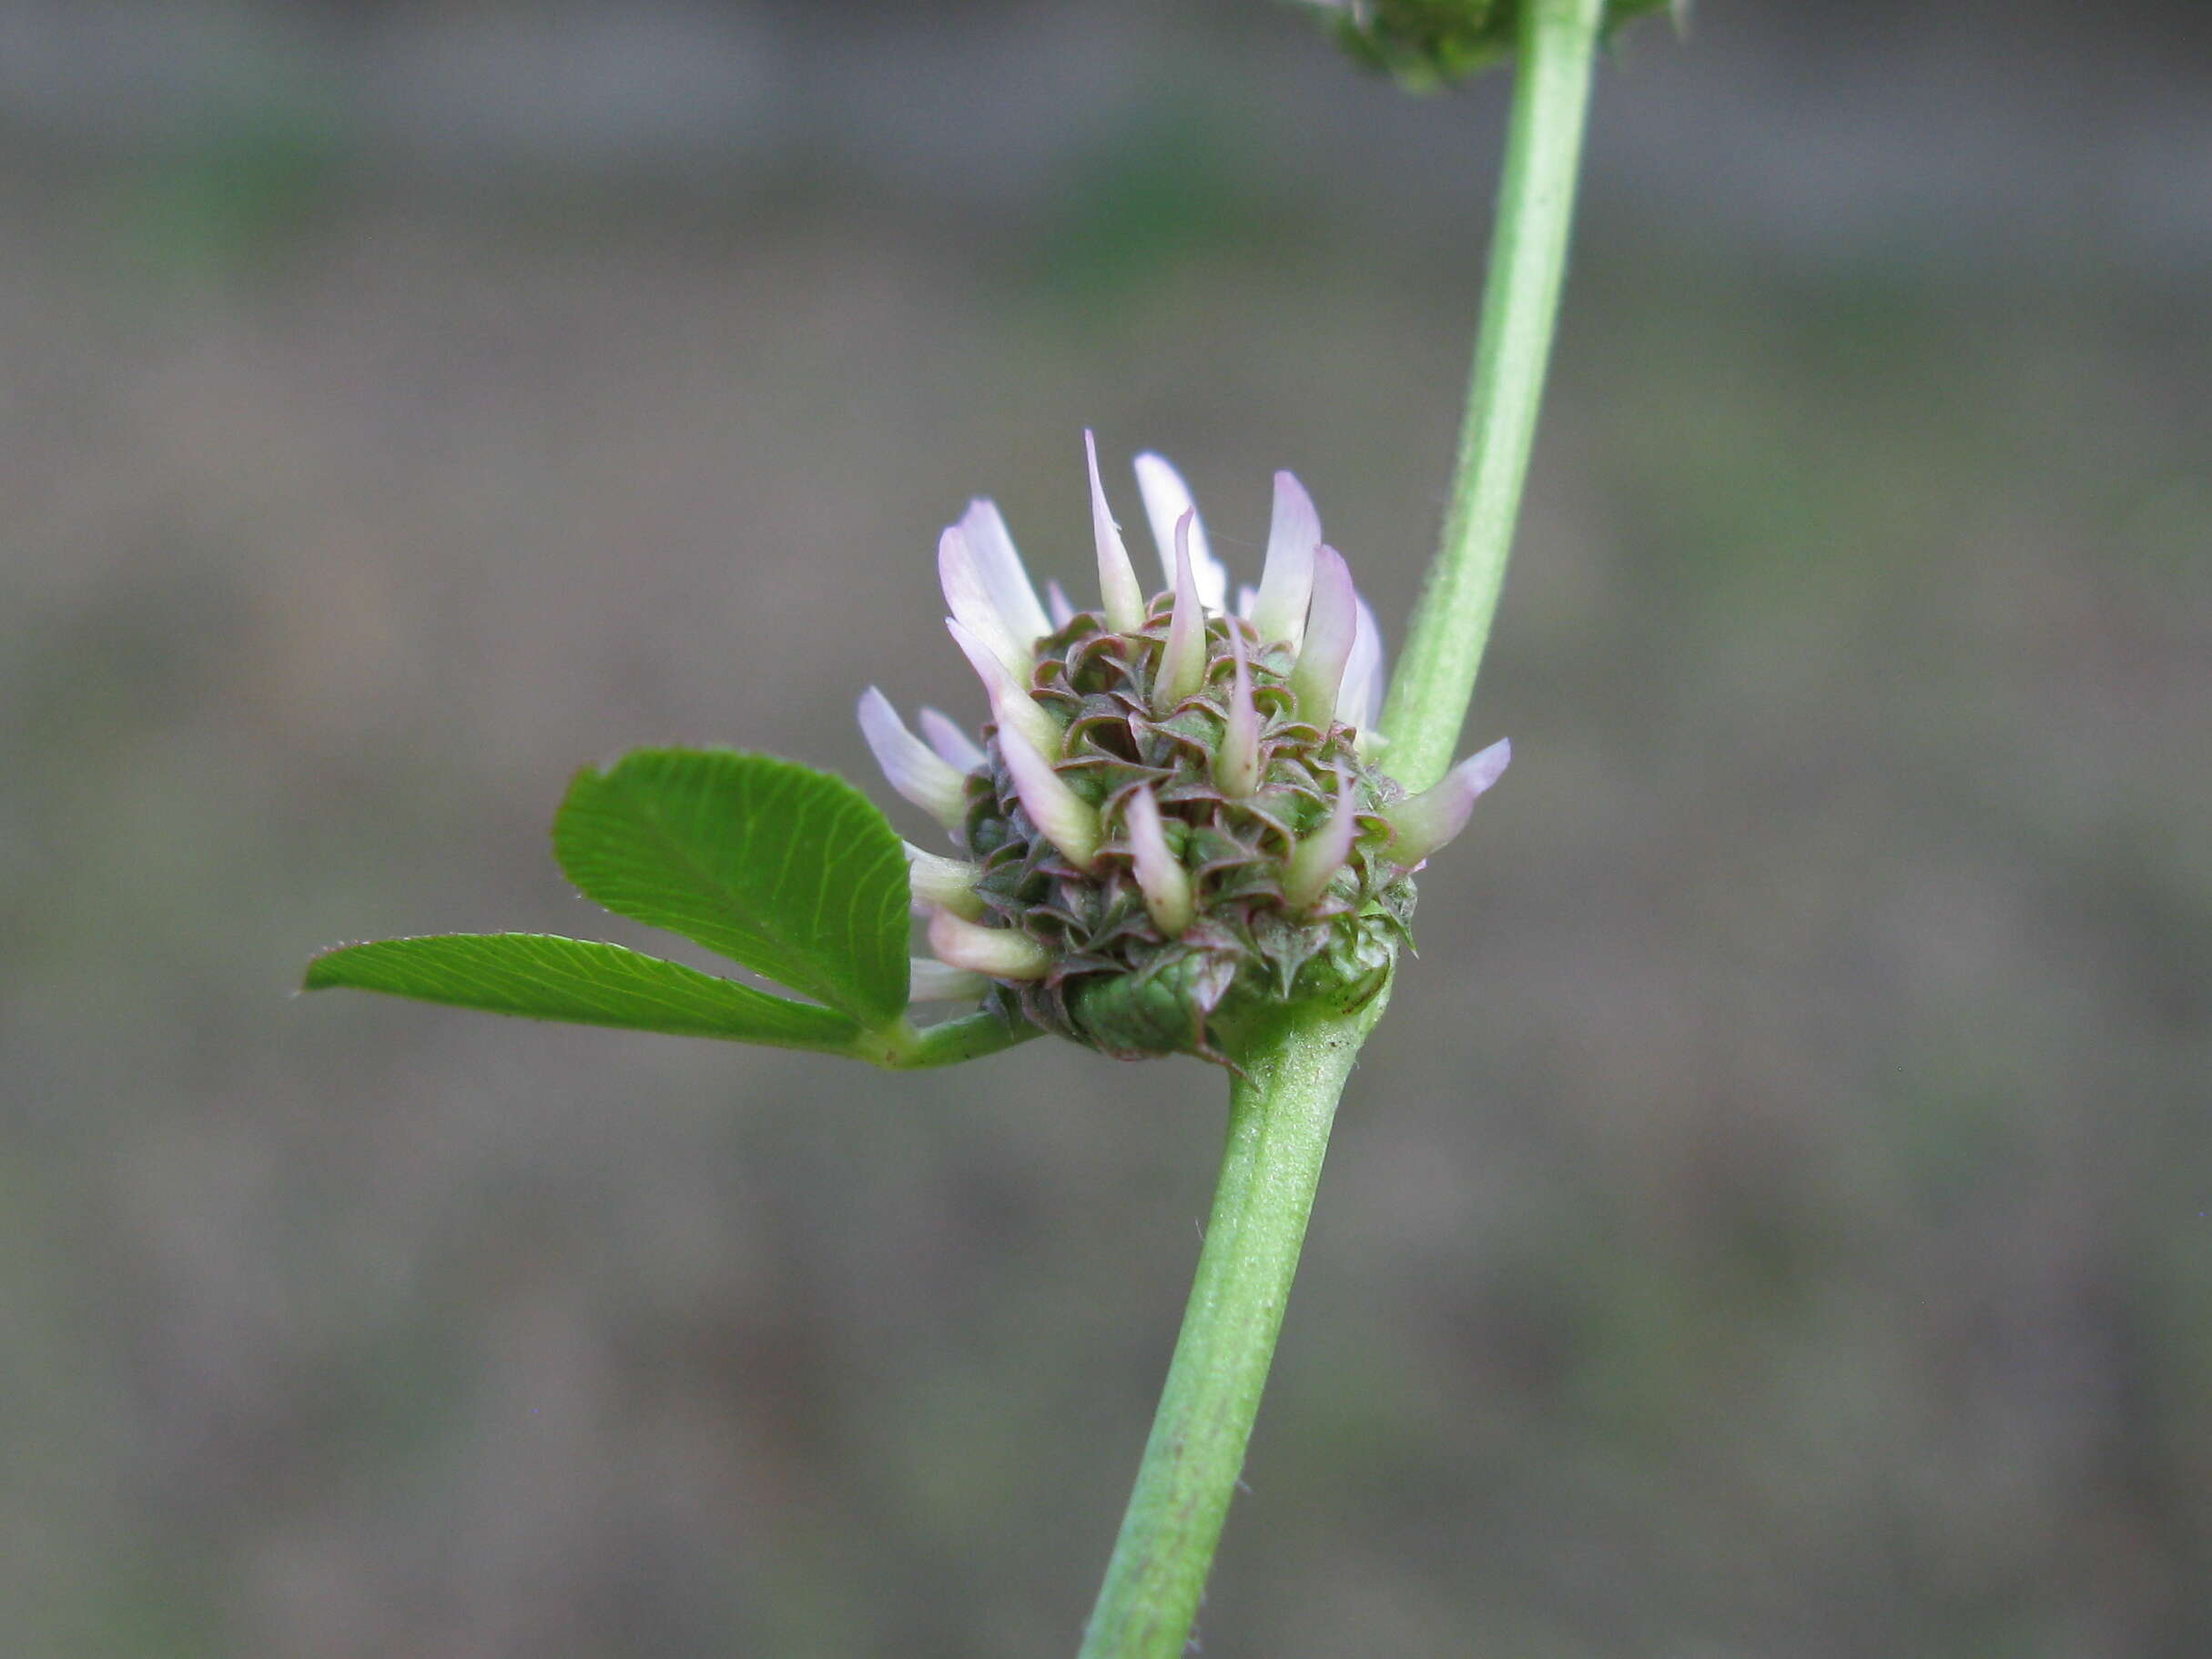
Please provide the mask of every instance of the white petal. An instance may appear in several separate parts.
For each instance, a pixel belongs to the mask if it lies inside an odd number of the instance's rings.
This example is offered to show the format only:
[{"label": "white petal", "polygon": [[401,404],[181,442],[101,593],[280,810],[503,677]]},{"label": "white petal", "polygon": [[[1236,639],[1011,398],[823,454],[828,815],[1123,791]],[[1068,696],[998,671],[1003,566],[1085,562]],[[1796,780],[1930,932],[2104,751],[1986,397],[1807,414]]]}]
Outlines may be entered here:
[{"label": "white petal", "polygon": [[948,629],[979,675],[989,698],[993,717],[1002,729],[1019,729],[1035,747],[1047,754],[1057,753],[1060,745],[1060,729],[1049,713],[1030,697],[1025,686],[1014,679],[983,642],[956,621],[948,621]]},{"label": "white petal", "polygon": [[1162,652],[1152,693],[1153,712],[1162,717],[1202,685],[1206,663],[1205,617],[1197,592],[1189,545],[1195,515],[1187,511],[1174,531],[1176,554],[1173,582],[1174,601],[1168,635]]},{"label": "white petal", "polygon": [[960,524],[986,588],[998,609],[1016,635],[1032,647],[1036,640],[1052,631],[999,510],[987,498],[972,501]]},{"label": "white petal", "polygon": [[1380,713],[1385,690],[1384,654],[1379,625],[1374,612],[1364,598],[1355,598],[1357,623],[1352,649],[1345,666],[1336,718],[1364,735]]},{"label": "white petal", "polygon": [[918,721],[926,742],[945,761],[964,773],[973,771],[985,764],[985,753],[959,724],[935,708],[925,706],[918,710]]},{"label": "white petal", "polygon": [[[1167,582],[1172,585],[1174,578],[1174,538],[1177,524],[1184,513],[1196,511],[1188,486],[1174,468],[1161,456],[1149,452],[1136,457],[1134,467]],[[1213,557],[1202,519],[1194,517],[1190,538],[1192,561],[1201,602],[1209,611],[1219,614],[1225,609],[1228,582],[1226,569]]]},{"label": "white petal", "polygon": [[1336,714],[1347,662],[1357,633],[1357,598],[1345,561],[1332,549],[1323,546],[1315,551],[1312,600],[1299,656],[1290,681],[1300,718],[1325,731]]},{"label": "white petal", "polygon": [[931,958],[916,957],[909,960],[909,1001],[917,1003],[980,999],[990,988],[989,978],[977,972]]},{"label": "white petal", "polygon": [[892,788],[958,835],[966,819],[966,788],[964,775],[915,737],[881,692],[872,685],[858,701],[858,721],[866,739]]},{"label": "white petal", "polygon": [[1075,612],[1060,584],[1056,581],[1047,581],[1045,601],[1048,615],[1055,630],[1066,627],[1074,619]]},{"label": "white petal", "polygon": [[1257,590],[1249,584],[1243,584],[1238,587],[1235,612],[1240,618],[1250,619],[1257,600]]},{"label": "white petal", "polygon": [[1439,783],[1419,795],[1391,804],[1383,814],[1395,833],[1388,852],[1393,862],[1414,868],[1456,836],[1467,823],[1476,800],[1501,777],[1511,758],[1510,742],[1502,739],[1454,767]]},{"label": "white petal", "polygon": [[1102,608],[1110,630],[1126,634],[1142,627],[1145,620],[1144,595],[1105,497],[1098,463],[1094,435],[1087,429],[1085,435],[1092,516]]},{"label": "white petal", "polygon": [[1234,666],[1232,693],[1217,767],[1217,777],[1224,792],[1234,797],[1247,797],[1256,792],[1262,777],[1259,746],[1260,723],[1251,684],[1246,651],[1241,631],[1233,625],[1230,631]]},{"label": "white petal", "polygon": [[1329,816],[1295,846],[1283,882],[1286,903],[1294,911],[1306,909],[1323,895],[1331,879],[1348,859],[1356,831],[1356,795],[1341,772],[1335,776],[1335,797]]},{"label": "white petal", "polygon": [[1189,926],[1195,909],[1190,875],[1173,854],[1166,840],[1156,802],[1149,786],[1142,784],[1128,798],[1125,810],[1135,872],[1146,906],[1155,924],[1171,937],[1179,937]]},{"label": "white petal", "polygon": [[999,751],[1022,805],[1040,832],[1078,869],[1090,873],[1096,861],[1101,833],[1098,812],[1071,790],[1041,752],[1019,730],[1001,724]]},{"label": "white petal", "polygon": [[902,842],[908,865],[911,897],[916,909],[947,908],[969,919],[980,919],[986,908],[972,886],[979,873],[977,866],[963,860],[949,859]]},{"label": "white petal", "polygon": [[1284,640],[1295,649],[1301,642],[1313,586],[1314,552],[1322,539],[1320,521],[1310,497],[1293,474],[1281,470],[1275,475],[1273,511],[1258,601],[1251,614],[1263,640]]},{"label": "white petal", "polygon": [[999,979],[1030,979],[1043,976],[1050,961],[1043,947],[1023,935],[1010,930],[985,927],[941,911],[931,921],[928,931],[930,946],[945,963]]},{"label": "white petal", "polygon": [[979,565],[962,529],[949,526],[940,538],[939,567],[943,592],[953,619],[981,642],[1018,678],[1026,679],[1033,664],[1032,642],[1021,640],[991,597],[984,582]]}]

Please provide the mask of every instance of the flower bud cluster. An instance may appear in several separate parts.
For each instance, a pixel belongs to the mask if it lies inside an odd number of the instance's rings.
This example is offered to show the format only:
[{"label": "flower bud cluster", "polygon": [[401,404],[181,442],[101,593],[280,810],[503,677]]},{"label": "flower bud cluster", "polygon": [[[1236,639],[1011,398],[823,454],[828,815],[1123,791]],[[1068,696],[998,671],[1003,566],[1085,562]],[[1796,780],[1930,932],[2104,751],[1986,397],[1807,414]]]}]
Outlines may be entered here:
[{"label": "flower bud cluster", "polygon": [[939,565],[953,635],[982,681],[992,712],[978,744],[936,711],[922,711],[918,738],[874,687],[861,699],[860,723],[894,788],[940,821],[962,856],[909,849],[912,884],[936,959],[917,965],[916,996],[982,996],[1001,1012],[1124,1058],[1187,1052],[1219,1060],[1240,1021],[1268,1006],[1320,1000],[1355,1007],[1383,987],[1414,910],[1413,871],[1457,832],[1510,754],[1499,743],[1412,799],[1374,764],[1383,663],[1375,622],[1294,477],[1279,473],[1265,573],[1234,608],[1181,477],[1156,456],[1140,457],[1137,475],[1168,578],[1166,590],[1146,600],[1108,506],[1091,446],[1091,482],[1101,605],[1078,613],[1054,586],[1040,604],[995,508],[980,501],[940,541]]}]

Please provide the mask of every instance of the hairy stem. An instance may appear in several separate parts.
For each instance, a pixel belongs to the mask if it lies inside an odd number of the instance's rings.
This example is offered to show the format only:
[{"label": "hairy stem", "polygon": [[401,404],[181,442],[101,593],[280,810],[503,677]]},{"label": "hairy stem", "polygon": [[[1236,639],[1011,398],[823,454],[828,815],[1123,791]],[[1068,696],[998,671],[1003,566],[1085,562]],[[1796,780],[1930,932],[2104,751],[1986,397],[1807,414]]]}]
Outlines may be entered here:
[{"label": "hairy stem", "polygon": [[1241,1056],[1246,1075],[1233,1081],[1226,1146],[1188,1308],[1139,1475],[1081,1652],[1084,1659],[1172,1659],[1183,1652],[1243,1459],[1297,1262],[1337,1102],[1359,1047],[1385,998],[1379,997],[1354,1016],[1298,1010],[1252,1042]]},{"label": "hairy stem", "polygon": [[[1189,1305],[1136,1483],[1081,1652],[1081,1659],[1177,1659],[1184,1651],[1249,1441],[1307,1223],[1336,1105],[1359,1048],[1386,1000],[1381,996],[1355,1016],[1293,1009],[1243,1053],[1246,1075],[1233,1083],[1227,1145]],[[1393,774],[1412,791],[1433,784],[1449,764],[1468,706],[1510,549],[1558,306],[1589,86],[1604,0],[1523,0],[1514,102],[1475,365],[1443,543],[1432,566],[1384,716]]]},{"label": "hairy stem", "polygon": [[1516,87],[1475,362],[1442,542],[1415,609],[1382,722],[1392,774],[1410,791],[1424,790],[1440,777],[1453,758],[1500,593],[1523,491],[1561,291],[1602,0],[1524,0]]}]

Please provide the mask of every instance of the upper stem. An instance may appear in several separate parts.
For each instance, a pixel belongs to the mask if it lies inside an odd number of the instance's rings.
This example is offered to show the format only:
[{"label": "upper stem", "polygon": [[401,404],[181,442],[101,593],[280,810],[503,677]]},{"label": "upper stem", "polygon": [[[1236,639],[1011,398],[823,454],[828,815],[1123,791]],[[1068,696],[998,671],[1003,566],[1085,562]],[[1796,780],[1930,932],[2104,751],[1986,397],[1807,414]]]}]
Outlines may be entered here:
[{"label": "upper stem", "polygon": [[1523,0],[1515,92],[1474,368],[1442,543],[1415,610],[1382,720],[1390,773],[1411,792],[1425,790],[1440,777],[1452,761],[1499,598],[1527,467],[1562,286],[1602,0]]}]

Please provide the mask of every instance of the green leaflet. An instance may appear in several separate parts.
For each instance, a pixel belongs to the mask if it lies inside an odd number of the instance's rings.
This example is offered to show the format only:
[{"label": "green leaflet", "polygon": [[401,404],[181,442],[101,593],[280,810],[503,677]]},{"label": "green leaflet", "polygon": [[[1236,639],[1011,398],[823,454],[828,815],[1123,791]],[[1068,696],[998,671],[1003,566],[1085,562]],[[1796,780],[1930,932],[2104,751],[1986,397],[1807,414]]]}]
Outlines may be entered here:
[{"label": "green leaflet", "polygon": [[799,1003],[616,946],[531,934],[431,936],[341,946],[317,956],[307,969],[304,988],[352,987],[502,1014],[846,1053],[862,1034],[856,1022],[837,1011]]},{"label": "green leaflet", "polygon": [[555,820],[555,855],[576,887],[613,912],[675,932],[876,1028],[899,1017],[908,1003],[909,882],[899,838],[878,809],[843,780],[774,757],[721,750],[634,751],[604,772],[587,768],[577,774]]}]

